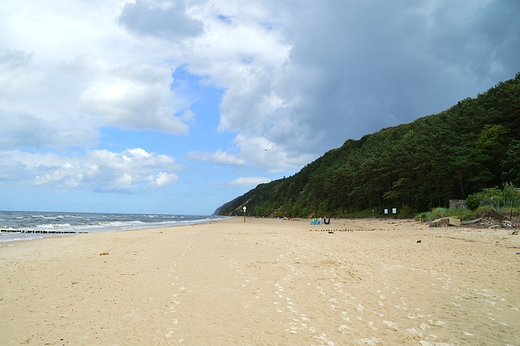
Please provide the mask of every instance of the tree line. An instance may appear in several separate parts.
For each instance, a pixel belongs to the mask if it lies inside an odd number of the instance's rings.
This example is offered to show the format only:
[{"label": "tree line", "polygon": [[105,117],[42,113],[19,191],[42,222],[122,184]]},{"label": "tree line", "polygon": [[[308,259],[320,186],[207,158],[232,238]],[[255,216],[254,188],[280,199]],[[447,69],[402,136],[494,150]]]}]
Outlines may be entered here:
[{"label": "tree line", "polygon": [[513,79],[501,83],[474,98],[465,98],[446,111],[420,118],[410,123],[384,129],[376,133],[367,135],[358,140],[349,139],[339,148],[331,150],[306,166],[293,176],[263,184],[217,209],[215,213],[223,215],[241,215],[246,205],[248,215],[305,217],[326,215],[336,217],[344,217],[361,210],[374,209],[380,214],[385,208],[397,208],[420,212],[436,207],[446,207],[450,199],[463,199],[484,189],[511,183],[520,187],[520,71]]}]

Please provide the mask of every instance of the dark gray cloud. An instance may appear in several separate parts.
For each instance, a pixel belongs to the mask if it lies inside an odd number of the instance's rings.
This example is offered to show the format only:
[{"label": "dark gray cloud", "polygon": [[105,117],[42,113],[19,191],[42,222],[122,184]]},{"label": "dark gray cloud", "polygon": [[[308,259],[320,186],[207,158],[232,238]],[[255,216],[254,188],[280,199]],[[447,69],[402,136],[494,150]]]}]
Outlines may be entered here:
[{"label": "dark gray cloud", "polygon": [[[285,25],[283,31],[285,40],[293,46],[290,56],[292,68],[284,78],[285,87],[279,89],[287,100],[304,94],[298,107],[282,111],[282,116],[293,120],[293,133],[304,127],[313,129],[309,143],[317,153],[342,144],[348,138],[357,138],[385,127],[410,122],[417,118],[444,110],[466,97],[473,97],[502,80],[513,78],[520,69],[520,3],[512,1],[491,1],[480,5],[454,2],[406,1],[323,1],[298,8],[293,2],[286,12],[290,18],[290,25]],[[301,140],[286,132],[283,140],[288,148],[301,147]]]},{"label": "dark gray cloud", "polygon": [[176,39],[185,37],[196,36],[203,32],[203,26],[202,22],[189,18],[185,12],[185,7],[182,1],[177,1],[174,6],[164,8],[147,2],[143,0],[138,0],[134,3],[128,3],[124,6],[121,14],[118,20],[119,24],[132,33],[141,36],[152,36],[167,39]]},{"label": "dark gray cloud", "polygon": [[493,1],[472,11],[462,6],[452,11],[453,6],[443,6],[431,16],[435,22],[435,30],[427,34],[425,38],[430,52],[445,63],[455,65],[482,78],[492,78],[493,74],[498,74],[500,69],[504,72],[518,67],[517,61],[511,61],[512,57],[520,52],[520,3],[516,1]]}]

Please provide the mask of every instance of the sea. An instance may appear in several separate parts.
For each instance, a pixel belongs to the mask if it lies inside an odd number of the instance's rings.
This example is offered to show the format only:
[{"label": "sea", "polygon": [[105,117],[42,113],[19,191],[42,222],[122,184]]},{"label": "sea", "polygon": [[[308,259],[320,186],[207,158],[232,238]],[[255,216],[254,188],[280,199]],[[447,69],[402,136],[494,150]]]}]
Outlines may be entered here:
[{"label": "sea", "polygon": [[222,216],[182,215],[150,214],[132,214],[98,213],[42,212],[12,211],[0,211],[0,243],[4,242],[37,239],[50,236],[117,231],[196,224],[227,218]]}]

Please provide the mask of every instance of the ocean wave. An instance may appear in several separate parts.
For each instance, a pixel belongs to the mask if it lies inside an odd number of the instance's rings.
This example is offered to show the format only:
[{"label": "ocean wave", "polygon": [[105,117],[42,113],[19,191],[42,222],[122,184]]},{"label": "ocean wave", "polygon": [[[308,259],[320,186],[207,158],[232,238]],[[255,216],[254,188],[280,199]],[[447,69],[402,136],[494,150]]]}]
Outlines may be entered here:
[{"label": "ocean wave", "polygon": [[[0,211],[0,220],[2,220],[0,229],[13,231],[11,232],[1,232],[0,242],[11,240],[15,238],[19,240],[41,238],[41,232],[45,233],[44,237],[51,236],[54,232],[77,233],[92,233],[165,227],[202,223],[214,220],[223,219],[222,217],[189,215],[147,214],[112,214],[90,213],[74,213],[58,212],[54,213],[46,212],[4,212]],[[39,231],[36,233],[28,233],[31,231]],[[18,232],[27,232],[22,235]]]},{"label": "ocean wave", "polygon": [[39,218],[47,220],[62,219],[66,216],[60,215],[47,216],[38,214],[36,215],[30,215],[30,217],[35,218]]},{"label": "ocean wave", "polygon": [[71,227],[71,225],[67,223],[63,223],[65,224],[50,224],[36,225],[36,228],[58,228],[67,227]]},{"label": "ocean wave", "polygon": [[42,239],[43,237],[44,236],[40,236],[36,237],[32,236],[31,237],[23,238],[15,238],[1,239],[0,242],[4,242],[21,241],[31,239]]}]

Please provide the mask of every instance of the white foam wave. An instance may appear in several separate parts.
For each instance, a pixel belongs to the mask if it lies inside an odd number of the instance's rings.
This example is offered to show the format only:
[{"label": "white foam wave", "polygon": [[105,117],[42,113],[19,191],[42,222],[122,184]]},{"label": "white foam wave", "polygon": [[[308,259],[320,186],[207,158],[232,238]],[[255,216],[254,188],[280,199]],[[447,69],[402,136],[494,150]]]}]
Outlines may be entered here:
[{"label": "white foam wave", "polygon": [[71,227],[71,225],[67,223],[63,223],[65,224],[52,224],[36,225],[36,228],[45,228],[45,229],[60,228]]}]

